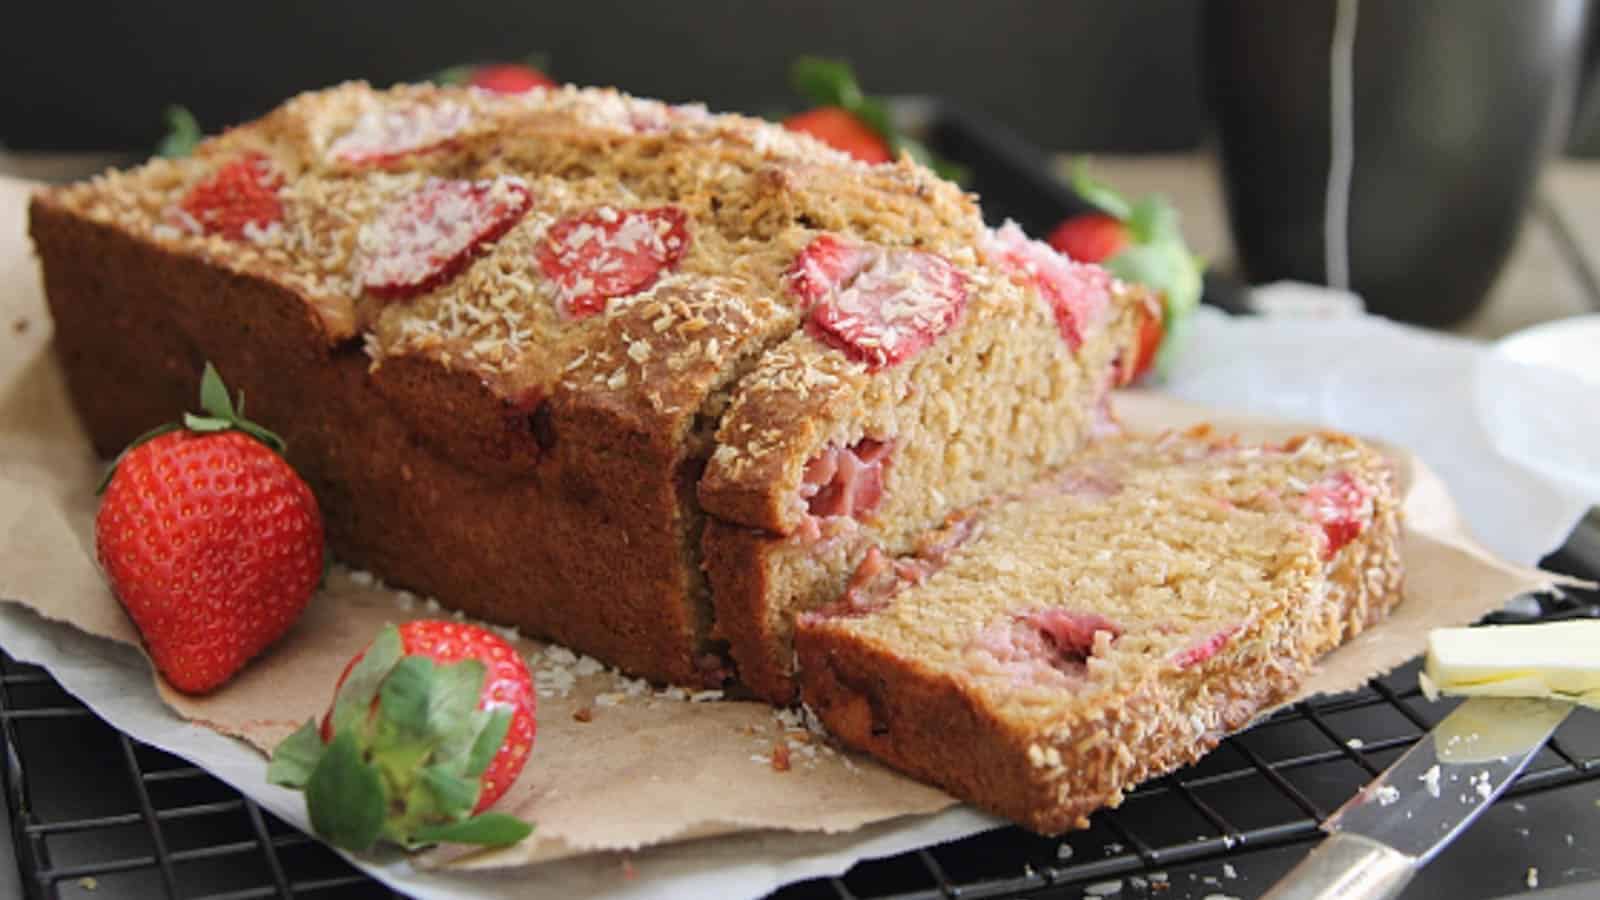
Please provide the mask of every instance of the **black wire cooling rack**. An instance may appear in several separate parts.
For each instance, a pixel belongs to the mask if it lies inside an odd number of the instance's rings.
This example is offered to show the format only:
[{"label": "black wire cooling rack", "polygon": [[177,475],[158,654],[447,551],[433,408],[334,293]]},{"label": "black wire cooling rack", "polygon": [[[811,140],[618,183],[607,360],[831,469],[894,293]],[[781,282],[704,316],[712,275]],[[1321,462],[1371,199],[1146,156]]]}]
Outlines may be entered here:
[{"label": "black wire cooling rack", "polygon": [[[1176,898],[1259,893],[1265,883],[1229,884],[1252,853],[1315,841],[1318,823],[1444,716],[1451,705],[1421,699],[1414,664],[1348,694],[1300,703],[1229,739],[1199,764],[1141,787],[1119,808],[1095,815],[1091,829],[1054,840],[1011,828],[859,865],[843,876],[800,883],[778,893],[782,900],[895,898],[899,900],[1000,897],[1100,896]],[[61,689],[46,672],[0,654],[0,728],[4,741],[4,782],[19,870],[27,897],[279,898],[393,896],[335,855],[195,766],[118,733]],[[1573,716],[1500,803],[1582,783],[1600,782],[1600,716]],[[1542,618],[1600,614],[1595,596],[1542,597],[1530,615]],[[1175,884],[1171,870],[1200,862],[1220,867],[1191,884]]]}]

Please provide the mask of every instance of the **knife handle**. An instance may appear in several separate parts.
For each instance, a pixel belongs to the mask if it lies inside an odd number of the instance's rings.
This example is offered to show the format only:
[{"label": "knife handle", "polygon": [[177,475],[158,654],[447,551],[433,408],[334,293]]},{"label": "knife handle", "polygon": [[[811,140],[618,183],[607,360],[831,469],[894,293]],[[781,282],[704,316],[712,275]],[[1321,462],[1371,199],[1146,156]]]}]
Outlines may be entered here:
[{"label": "knife handle", "polygon": [[1410,881],[1416,870],[1416,859],[1377,841],[1350,832],[1333,832],[1266,894],[1261,900],[1384,900],[1397,896]]}]

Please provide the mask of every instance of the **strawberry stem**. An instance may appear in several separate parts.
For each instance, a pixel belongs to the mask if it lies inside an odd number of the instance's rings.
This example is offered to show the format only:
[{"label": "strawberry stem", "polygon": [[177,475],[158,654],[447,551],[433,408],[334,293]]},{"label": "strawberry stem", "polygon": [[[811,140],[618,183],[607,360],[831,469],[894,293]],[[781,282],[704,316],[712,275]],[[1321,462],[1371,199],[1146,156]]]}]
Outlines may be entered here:
[{"label": "strawberry stem", "polygon": [[281,436],[244,417],[244,394],[240,392],[237,406],[230,397],[226,385],[213,365],[207,361],[201,380],[200,404],[206,415],[185,413],[180,422],[162,424],[140,435],[122,450],[107,468],[95,491],[97,495],[103,493],[123,459],[134,449],[165,434],[182,429],[197,433],[216,433],[229,430],[237,430],[249,435],[282,456],[288,447]]},{"label": "strawberry stem", "polygon": [[267,773],[270,782],[305,791],[308,813],[318,834],[339,847],[359,853],[382,839],[409,849],[440,842],[502,846],[518,842],[532,832],[532,826],[506,814],[474,814],[482,789],[481,777],[508,733],[512,713],[505,709],[477,709],[486,675],[485,665],[474,658],[443,665],[424,655],[406,655],[397,626],[385,627],[350,671],[333,702],[330,742],[325,745],[316,721],[310,721],[275,748]]},{"label": "strawberry stem", "polygon": [[880,98],[864,94],[850,64],[844,61],[802,55],[794,60],[789,71],[792,89],[816,106],[835,106],[845,109],[879,135],[895,155],[905,151],[917,162],[931,169],[942,178],[960,184],[967,180],[971,173],[965,167],[937,156],[926,145],[894,127],[888,103]]}]

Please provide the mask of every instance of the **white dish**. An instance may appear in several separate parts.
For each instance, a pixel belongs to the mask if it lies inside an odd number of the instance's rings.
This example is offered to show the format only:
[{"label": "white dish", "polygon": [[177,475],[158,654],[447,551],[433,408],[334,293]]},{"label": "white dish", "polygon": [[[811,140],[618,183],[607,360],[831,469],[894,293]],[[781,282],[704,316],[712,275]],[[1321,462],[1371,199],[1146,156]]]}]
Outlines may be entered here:
[{"label": "white dish", "polygon": [[1600,386],[1600,315],[1589,315],[1548,322],[1519,331],[1498,341],[1495,346],[1496,352],[1508,358],[1522,363],[1560,369]]}]

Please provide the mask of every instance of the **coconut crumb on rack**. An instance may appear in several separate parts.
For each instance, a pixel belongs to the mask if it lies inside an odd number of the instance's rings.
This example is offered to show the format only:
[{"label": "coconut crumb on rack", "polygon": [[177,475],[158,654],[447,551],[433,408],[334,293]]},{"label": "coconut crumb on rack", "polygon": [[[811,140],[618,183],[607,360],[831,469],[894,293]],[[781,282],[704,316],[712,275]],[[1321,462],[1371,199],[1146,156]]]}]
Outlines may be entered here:
[{"label": "coconut crumb on rack", "polygon": [[1439,766],[1434,764],[1418,778],[1424,785],[1430,795],[1434,798],[1439,798],[1441,794],[1441,771]]}]

